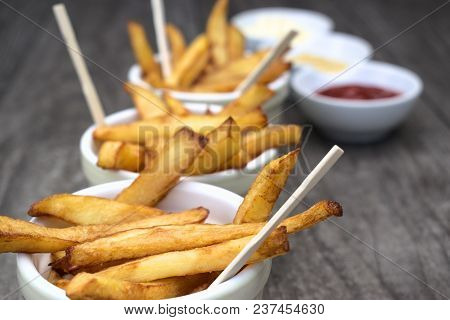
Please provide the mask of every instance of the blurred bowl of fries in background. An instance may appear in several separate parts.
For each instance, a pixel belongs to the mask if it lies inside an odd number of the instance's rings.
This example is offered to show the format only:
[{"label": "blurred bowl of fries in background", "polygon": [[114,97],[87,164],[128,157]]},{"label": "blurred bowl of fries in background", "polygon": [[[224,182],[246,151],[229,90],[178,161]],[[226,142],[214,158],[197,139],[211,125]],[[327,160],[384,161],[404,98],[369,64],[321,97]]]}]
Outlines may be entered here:
[{"label": "blurred bowl of fries in background", "polygon": [[[190,181],[183,181],[173,188],[163,200],[158,204],[158,208],[170,212],[179,211],[202,206],[210,210],[206,223],[222,224],[231,223],[238,208],[242,201],[242,197],[224,189],[209,185]],[[51,261],[50,254],[24,254],[17,255],[17,274],[22,293],[25,299],[68,299],[64,291],[46,280],[50,271],[48,265]],[[232,279],[219,285],[215,290],[195,293],[191,296],[185,296],[186,298],[199,299],[261,299],[263,289],[270,274],[271,260],[265,260],[247,267]],[[131,184],[133,180],[127,180],[100,185],[77,191],[74,195],[113,198],[122,190]],[[46,217],[38,217],[30,221],[44,226],[55,227],[68,226],[59,220]]]},{"label": "blurred bowl of fries in background", "polygon": [[[131,67],[128,74],[128,79],[130,83],[149,89],[153,89],[156,94],[160,95],[167,90],[173,97],[184,103],[190,102],[212,104],[223,106],[236,99],[242,94],[236,89],[264,58],[270,50],[264,49],[253,52],[246,51],[245,39],[239,29],[229,23],[227,18],[228,0],[217,0],[208,19],[205,32],[198,35],[188,44],[179,28],[173,24],[167,24],[166,33],[170,49],[170,62],[172,69],[170,75],[163,75],[158,57],[152,49],[143,25],[134,21],[128,22],[128,29],[131,45],[137,64]],[[289,77],[291,66],[281,55],[272,62],[268,69],[261,75],[257,82],[267,86],[275,93],[264,105],[264,109],[269,116],[276,114],[281,102],[287,97],[289,90]],[[202,111],[192,107],[191,112],[197,113]]]},{"label": "blurred bowl of fries in background", "polygon": [[[276,157],[278,153],[276,147],[291,144],[299,144],[301,139],[301,127],[293,125],[275,125],[270,128],[265,129],[262,133],[266,137],[260,136],[263,150],[255,147],[251,152],[258,155],[248,161],[245,167],[218,171],[206,174],[186,177],[186,179],[207,183],[221,187],[239,194],[245,194],[256,175],[268,162]],[[139,160],[133,160],[132,155],[127,158],[127,149],[125,145],[120,142],[108,144],[113,145],[111,152],[103,152],[102,164],[103,168],[99,166],[99,151],[101,147],[93,138],[93,133],[96,126],[92,126],[83,133],[80,142],[81,161],[83,173],[91,185],[95,185],[114,181],[137,178],[137,169],[133,168]],[[130,123],[138,119],[138,115],[135,109],[127,109],[122,111],[112,114],[105,118],[106,124],[111,125]],[[108,156],[113,163],[108,168]],[[122,157],[119,148],[123,148]]]},{"label": "blurred bowl of fries in background", "polygon": [[[228,92],[207,92],[203,93],[197,92],[192,92],[173,90],[169,90],[170,94],[175,98],[186,103],[189,110],[190,111],[197,114],[201,114],[209,112],[216,112],[221,110],[223,106],[238,98],[240,96],[240,92],[236,91]],[[274,117],[274,122],[276,122],[276,118],[274,116],[282,110],[280,105],[287,97],[289,93],[289,88],[290,72],[284,72],[275,80],[267,84],[268,88],[274,92],[274,95],[266,102],[262,106],[268,117],[271,118]],[[128,80],[129,82],[143,87],[149,89],[153,88],[142,78],[142,70],[140,66],[136,64],[129,69],[128,76]],[[165,91],[158,89],[153,89],[153,91],[160,95]],[[200,106],[197,104],[202,104],[205,103],[206,105]]]},{"label": "blurred bowl of fries in background", "polygon": [[298,31],[298,36],[293,40],[292,45],[307,47],[313,41],[332,31],[334,27],[334,23],[331,18],[319,12],[303,9],[280,7],[265,7],[241,12],[231,18],[231,22],[242,32],[246,39],[247,48],[253,50],[272,46],[290,30]]},{"label": "blurred bowl of fries in background", "polygon": [[[106,117],[104,126],[92,126],[85,131],[80,142],[81,162],[84,173],[91,185],[126,179],[135,178],[138,172],[142,171],[164,144],[172,138],[180,128],[186,127],[202,135],[208,140],[205,152],[185,175],[188,179],[208,183],[225,188],[237,193],[242,194],[246,192],[256,173],[260,171],[268,161],[272,160],[277,154],[276,148],[301,144],[302,127],[295,125],[268,125],[268,118],[261,106],[274,96],[274,92],[264,85],[255,83],[236,99],[222,107],[208,105],[204,103],[184,103],[177,99],[169,92],[164,92],[161,97],[152,90],[127,82],[124,90],[129,94],[135,108],[121,111]],[[191,112],[192,109],[205,111],[197,113]]]}]

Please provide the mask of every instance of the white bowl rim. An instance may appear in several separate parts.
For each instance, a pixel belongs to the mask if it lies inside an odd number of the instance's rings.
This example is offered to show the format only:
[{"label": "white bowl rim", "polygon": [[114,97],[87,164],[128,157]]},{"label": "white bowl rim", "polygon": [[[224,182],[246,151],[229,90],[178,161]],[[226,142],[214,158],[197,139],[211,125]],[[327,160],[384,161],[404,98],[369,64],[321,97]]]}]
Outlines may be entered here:
[{"label": "white bowl rim", "polygon": [[[182,91],[167,89],[163,89],[153,88],[152,90],[156,91],[165,90],[171,94],[175,98],[184,101],[188,101],[200,103],[215,104],[215,103],[219,104],[237,99],[242,94],[238,91],[226,92],[196,92]],[[132,83],[150,88],[150,85],[141,78],[141,67],[136,63],[130,66],[128,73],[128,80]],[[276,79],[268,84],[269,90],[278,91],[287,85],[290,77],[291,70],[287,70]]]},{"label": "white bowl rim", "polygon": [[[288,13],[290,15],[300,15],[306,14],[321,20],[324,22],[324,26],[323,31],[330,31],[334,29],[335,24],[333,19],[327,15],[321,12],[313,10],[291,7],[271,6],[266,7],[250,9],[238,13],[231,18],[231,23],[237,23],[236,21],[245,17],[256,15],[275,15]],[[256,39],[264,38],[265,37],[250,37]]]},{"label": "white bowl rim", "polygon": [[[370,42],[363,38],[359,36],[343,32],[333,31],[328,33],[321,36],[314,41],[326,41],[329,39],[340,41],[353,42],[351,43],[356,44],[363,48],[367,51],[367,58],[370,58],[372,55],[373,47]],[[298,51],[302,51],[306,52],[311,51],[310,46],[305,47],[301,45],[294,45],[289,51],[286,55],[287,59],[294,57],[299,54]],[[295,61],[292,62],[297,65],[300,63],[295,63]]]},{"label": "white bowl rim", "polygon": [[[275,157],[277,152],[275,148],[272,148],[265,151],[257,157],[248,162],[246,167],[242,169],[230,169],[203,175],[195,176],[189,178],[204,180],[206,182],[218,179],[232,179],[238,177],[241,172],[253,173],[258,171],[266,164]],[[80,141],[80,146],[81,156],[91,163],[92,165],[97,166],[98,157],[91,148],[93,142],[92,135],[96,127],[93,123],[82,135]],[[137,115],[137,111],[133,108],[129,108],[111,114],[105,117],[105,123],[110,124],[120,123],[121,119]],[[103,169],[99,167],[98,168],[107,172],[115,173],[123,177],[121,179],[132,179],[137,177],[138,173],[122,170]]]},{"label": "white bowl rim", "polygon": [[[255,281],[259,279],[258,275],[262,272],[267,272],[271,265],[271,260],[263,260],[265,261],[248,266],[238,274],[232,278],[218,285],[213,289],[199,292],[177,298],[196,299],[218,299],[232,292],[237,290],[236,287],[241,287],[246,285],[250,282]],[[59,295],[61,299],[68,299],[64,291],[47,281],[38,271],[33,262],[33,254],[19,253],[17,256],[17,272],[23,277],[26,284],[33,286],[35,291],[46,291],[46,296],[51,296],[57,298]],[[228,190],[213,185],[192,181],[183,181],[174,188],[184,188],[190,191],[195,190],[202,190],[205,195],[212,194],[223,194],[225,199],[234,203],[238,206],[244,198]],[[135,180],[131,179],[111,182],[94,186],[74,192],[74,194],[81,195],[94,195],[101,190],[109,189],[113,188],[122,189],[131,184]],[[32,218],[30,222],[40,221],[37,218]]]},{"label": "white bowl rim", "polygon": [[[306,74],[302,72],[294,72],[291,81],[291,86],[302,98],[321,103],[343,108],[359,108],[363,105],[364,107],[381,108],[390,107],[394,105],[398,105],[416,98],[422,91],[423,87],[423,83],[420,77],[416,73],[411,70],[401,66],[379,61],[371,60],[366,62],[366,63],[354,66],[362,70],[365,68],[378,69],[378,72],[384,72],[388,69],[401,75],[408,78],[412,83],[411,88],[397,96],[388,98],[383,98],[370,100],[358,99],[347,99],[324,96],[314,93],[310,93],[305,91],[304,87],[300,85],[302,79]],[[339,74],[334,78],[330,82],[339,77]],[[329,85],[327,84],[322,87],[325,88]],[[352,83],[349,79],[348,83]]]}]

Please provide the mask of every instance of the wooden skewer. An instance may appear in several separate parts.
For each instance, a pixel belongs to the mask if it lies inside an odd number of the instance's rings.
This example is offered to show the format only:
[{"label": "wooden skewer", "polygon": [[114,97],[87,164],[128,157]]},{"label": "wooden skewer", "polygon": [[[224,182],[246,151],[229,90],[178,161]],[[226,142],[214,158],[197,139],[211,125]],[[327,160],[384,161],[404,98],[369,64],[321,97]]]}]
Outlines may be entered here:
[{"label": "wooden skewer", "polygon": [[168,78],[172,71],[167,39],[165,27],[166,23],[165,22],[164,6],[162,0],[151,0],[153,18],[155,30],[158,49],[159,56],[162,68],[162,71],[164,78]]},{"label": "wooden skewer", "polygon": [[298,205],[309,192],[324,176],[340,157],[344,153],[342,149],[335,145],[306,178],[293,194],[257,234],[252,239],[233,260],[227,267],[210,286],[209,289],[233,277],[245,264],[251,256],[260,246],[263,242],[291,211],[294,207]]},{"label": "wooden skewer", "polygon": [[272,62],[282,54],[289,45],[292,40],[297,34],[297,31],[291,30],[281,39],[275,47],[270,50],[264,58],[252,72],[241,82],[237,88],[237,91],[244,92],[257,81],[266,69],[270,66]]},{"label": "wooden skewer", "polygon": [[96,125],[100,126],[104,124],[104,111],[96,89],[91,78],[77,40],[65,6],[64,4],[57,4],[53,6],[53,11],[55,16],[61,33],[65,42],[69,54],[77,74],[92,117]]}]

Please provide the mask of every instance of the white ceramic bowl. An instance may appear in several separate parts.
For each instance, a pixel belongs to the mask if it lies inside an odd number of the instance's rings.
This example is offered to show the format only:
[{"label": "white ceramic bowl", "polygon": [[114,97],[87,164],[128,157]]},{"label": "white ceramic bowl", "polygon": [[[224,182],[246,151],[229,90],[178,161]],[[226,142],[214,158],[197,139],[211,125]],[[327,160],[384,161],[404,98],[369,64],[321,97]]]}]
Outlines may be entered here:
[{"label": "white ceramic bowl", "polygon": [[334,28],[334,24],[331,18],[321,13],[314,11],[301,9],[282,7],[265,7],[241,12],[233,17],[230,21],[239,28],[246,38],[247,47],[250,51],[259,48],[273,46],[283,36],[292,29],[299,31],[299,35],[293,41],[293,45],[308,45],[312,40],[329,32]]},{"label": "white ceramic bowl", "polygon": [[[173,90],[169,90],[170,94],[175,98],[185,103],[187,108],[193,113],[202,114],[210,111],[214,113],[220,111],[223,106],[238,98],[240,92],[216,93],[185,92]],[[290,71],[286,71],[280,77],[269,84],[268,87],[275,92],[275,95],[262,106],[264,111],[268,117],[270,119],[281,111],[281,103],[285,100],[289,93],[289,85]],[[128,81],[132,83],[148,89],[151,89],[149,84],[142,79],[141,74],[141,69],[139,65],[135,64],[129,69],[128,76]],[[157,89],[152,89],[152,90],[158,94],[162,94],[162,91]]]},{"label": "white ceramic bowl", "polygon": [[[271,149],[266,151],[256,158],[249,162],[243,170],[232,169],[205,175],[188,177],[187,180],[197,181],[212,184],[232,191],[239,194],[245,194],[259,171],[270,161],[278,155],[277,149]],[[80,141],[81,162],[83,171],[87,179],[91,185],[95,185],[114,181],[137,178],[137,173],[122,170],[116,170],[102,169],[96,165],[98,158],[97,154],[98,147],[92,137],[95,126],[93,125],[86,130],[83,134]],[[105,118],[105,122],[110,125],[128,123],[137,120],[137,112],[133,109],[127,109],[110,115]]]},{"label": "white ceramic bowl", "polygon": [[344,64],[344,69],[363,60],[371,57],[373,49],[370,43],[364,39],[359,37],[344,33],[336,32],[332,32],[316,38],[307,46],[300,45],[292,48],[286,55],[287,59],[291,60],[293,58],[292,62],[297,66],[308,67],[315,69],[316,72],[335,73],[341,72],[344,70],[332,71],[324,71],[315,68],[311,64],[305,63],[296,63],[295,58],[302,54],[306,54],[315,56]]},{"label": "white ceramic bowl", "polygon": [[[178,211],[200,206],[210,209],[210,213],[207,222],[212,223],[231,223],[235,213],[243,199],[239,196],[224,189],[201,183],[189,181],[183,181],[170,191],[168,195],[158,204],[158,208],[169,211]],[[271,270],[271,261],[267,260],[247,267],[236,276],[213,289],[185,296],[182,298],[197,299],[260,299]],[[50,260],[50,254],[17,254],[17,275],[21,292],[25,299],[67,299],[64,291],[48,282],[41,274],[48,270],[48,264]],[[100,185],[88,188],[74,193],[80,195],[87,195],[112,198],[133,181],[127,180]],[[30,221],[53,227],[54,219],[34,218]]]},{"label": "white ceramic bowl", "polygon": [[[361,143],[373,141],[380,139],[401,123],[407,117],[422,89],[422,81],[414,72],[401,67],[383,62],[371,61],[360,66],[351,72],[345,73],[334,79],[312,71],[297,73],[293,76],[291,83],[293,89],[300,99],[300,107],[316,126],[327,136],[337,141]],[[390,98],[370,100],[352,100],[335,98],[318,95],[315,91],[323,88],[343,84],[353,84],[372,85],[400,92],[398,96]]]}]

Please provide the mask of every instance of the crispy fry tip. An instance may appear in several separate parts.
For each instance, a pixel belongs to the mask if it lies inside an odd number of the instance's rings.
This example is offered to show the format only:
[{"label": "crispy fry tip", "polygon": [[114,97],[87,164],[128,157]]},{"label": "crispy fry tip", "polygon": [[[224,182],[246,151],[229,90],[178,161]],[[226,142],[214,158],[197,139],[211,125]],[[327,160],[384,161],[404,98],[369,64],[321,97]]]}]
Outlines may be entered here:
[{"label": "crispy fry tip", "polygon": [[339,203],[335,201],[327,201],[326,207],[328,212],[329,212],[333,215],[338,217],[343,216],[343,209],[340,203]]}]

